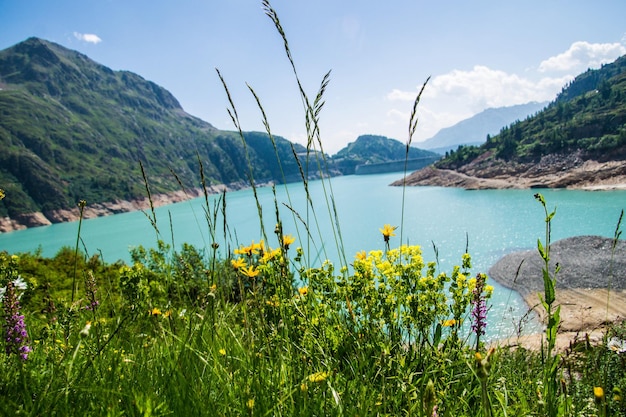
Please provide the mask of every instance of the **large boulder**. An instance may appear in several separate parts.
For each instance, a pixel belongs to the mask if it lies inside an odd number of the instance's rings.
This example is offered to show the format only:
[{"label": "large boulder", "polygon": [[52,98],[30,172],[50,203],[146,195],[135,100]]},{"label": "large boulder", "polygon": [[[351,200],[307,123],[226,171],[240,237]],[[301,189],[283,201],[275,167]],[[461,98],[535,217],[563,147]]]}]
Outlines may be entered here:
[{"label": "large boulder", "polygon": [[[561,289],[626,289],[626,241],[596,236],[576,236],[557,241],[550,246],[550,274],[553,275],[557,262],[561,269],[557,275],[556,286],[557,291]],[[505,286],[518,291],[523,297],[531,294],[542,293],[544,288],[542,270],[544,263],[537,249],[525,251],[516,252],[503,256],[489,271],[490,277]]]}]

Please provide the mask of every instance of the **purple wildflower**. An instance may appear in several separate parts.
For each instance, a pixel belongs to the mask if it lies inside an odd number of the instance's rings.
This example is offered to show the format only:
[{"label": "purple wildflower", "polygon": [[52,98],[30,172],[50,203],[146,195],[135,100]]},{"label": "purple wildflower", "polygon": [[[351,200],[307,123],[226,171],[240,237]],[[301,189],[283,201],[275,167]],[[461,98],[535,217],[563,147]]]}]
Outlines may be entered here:
[{"label": "purple wildflower", "polygon": [[95,311],[99,305],[99,302],[96,297],[97,287],[96,279],[90,270],[87,277],[85,281],[85,286],[86,294],[89,304],[85,305],[83,309],[91,311]]},{"label": "purple wildflower", "polygon": [[476,277],[476,284],[472,292],[472,298],[471,302],[472,308],[471,314],[472,318],[472,323],[471,327],[477,338],[476,348],[478,349],[479,345],[480,336],[484,335],[487,324],[486,320],[487,318],[487,309],[484,291],[486,276],[479,272]]},{"label": "purple wildflower", "polygon": [[5,335],[5,349],[7,355],[16,354],[24,361],[28,359],[28,355],[32,350],[28,343],[28,335],[24,321],[24,317],[20,312],[19,301],[15,289],[14,283],[10,280],[7,284],[3,300],[3,304],[5,319],[4,327]]}]

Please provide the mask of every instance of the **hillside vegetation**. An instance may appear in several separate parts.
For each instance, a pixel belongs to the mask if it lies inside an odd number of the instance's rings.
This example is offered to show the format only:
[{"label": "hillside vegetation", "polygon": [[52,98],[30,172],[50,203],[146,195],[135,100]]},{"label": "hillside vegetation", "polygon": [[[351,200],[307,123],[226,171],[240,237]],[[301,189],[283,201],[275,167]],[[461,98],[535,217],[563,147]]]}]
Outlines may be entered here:
[{"label": "hillside vegetation", "polygon": [[498,135],[489,137],[482,146],[459,146],[456,151],[450,151],[436,164],[412,173],[405,181],[396,181],[393,185],[426,185],[459,187],[469,189],[506,188],[578,188],[589,189],[626,188],[626,55],[596,70],[589,70],[574,79],[546,109],[531,117],[502,128]]},{"label": "hillside vegetation", "polygon": [[89,204],[120,199],[127,200],[146,195],[140,166],[142,162],[154,193],[181,190],[181,184],[187,188],[200,187],[200,162],[208,184],[231,184],[247,181],[249,157],[253,178],[259,181],[282,181],[281,165],[287,180],[300,177],[295,155],[305,149],[275,136],[275,148],[266,134],[245,132],[245,145],[238,133],[222,131],[184,111],[177,100],[165,89],[128,71],[113,71],[81,54],[45,40],[31,38],[0,53],[0,183],[8,196],[0,204],[0,216],[18,217],[23,213],[43,212],[74,207],[79,200],[87,200]]},{"label": "hillside vegetation", "polygon": [[362,135],[357,138],[355,142],[351,142],[332,157],[333,165],[335,167],[344,174],[354,174],[358,166],[366,165],[383,164],[391,162],[400,161],[404,162],[406,158],[413,160],[417,159],[425,161],[424,165],[434,162],[440,158],[439,154],[414,147],[409,147],[407,156],[407,148],[405,144],[397,140],[377,135]]}]

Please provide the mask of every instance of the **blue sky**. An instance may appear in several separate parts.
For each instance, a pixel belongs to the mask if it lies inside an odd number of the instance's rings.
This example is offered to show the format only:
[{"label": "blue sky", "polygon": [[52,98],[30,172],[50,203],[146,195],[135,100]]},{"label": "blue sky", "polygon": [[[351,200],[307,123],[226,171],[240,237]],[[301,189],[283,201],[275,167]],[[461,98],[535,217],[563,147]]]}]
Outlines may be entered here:
[{"label": "blue sky", "polygon": [[[488,108],[554,99],[565,83],[588,68],[595,68],[626,53],[626,2],[622,0],[534,0],[518,1],[486,0],[464,1],[378,0],[275,0],[271,2],[283,25],[305,90],[314,97],[325,72],[332,70],[325,106],[320,118],[324,150],[333,154],[361,134],[378,134],[406,141],[409,115],[414,97],[427,77],[431,76],[418,112],[420,119],[414,141],[416,145],[446,127]],[[0,50],[34,35],[77,50],[114,70],[130,70],[172,91],[186,111],[222,129],[234,129],[226,110],[228,101],[214,68],[218,68],[228,83],[244,130],[264,130],[256,103],[246,86],[247,82],[260,97],[274,134],[302,143],[305,139],[304,116],[296,85],[280,37],[261,7],[261,0],[54,0],[0,0]]]}]

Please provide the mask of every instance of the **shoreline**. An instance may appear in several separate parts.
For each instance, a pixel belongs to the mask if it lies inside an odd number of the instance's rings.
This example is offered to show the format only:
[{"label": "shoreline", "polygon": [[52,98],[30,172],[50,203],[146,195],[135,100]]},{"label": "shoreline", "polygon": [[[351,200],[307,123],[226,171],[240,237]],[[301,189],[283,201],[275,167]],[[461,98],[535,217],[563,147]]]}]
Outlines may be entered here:
[{"label": "shoreline", "polygon": [[[561,268],[557,275],[555,293],[556,298],[553,307],[560,306],[560,322],[557,339],[557,350],[565,350],[578,343],[600,343],[610,326],[626,320],[626,241],[596,236],[579,236],[560,240],[550,245],[550,270],[552,275],[557,262]],[[534,312],[542,325],[546,325],[546,314],[540,299],[544,292],[542,271],[543,261],[536,250],[514,252],[504,256],[489,269],[489,277],[504,286],[519,293],[527,305],[529,310]],[[506,338],[494,343],[498,345],[513,347],[521,346],[528,349],[540,349],[546,334],[536,333]]]},{"label": "shoreline", "polygon": [[468,190],[501,189],[557,188],[596,191],[617,190],[626,190],[626,161],[614,161],[602,162],[591,160],[582,161],[577,159],[575,154],[558,161],[553,161],[547,156],[538,163],[512,163],[508,165],[502,162],[472,163],[457,170],[437,168],[432,165],[412,173],[403,180],[394,181],[391,186],[437,186],[462,188]]},{"label": "shoreline", "polygon": [[[8,233],[35,227],[46,226],[59,223],[72,222],[80,219],[80,211],[77,206],[70,209],[61,209],[44,212],[37,212],[19,215],[15,218],[5,217],[0,217],[0,233]],[[148,209],[150,208],[150,200],[147,196],[129,200],[115,200],[108,202],[89,204],[83,209],[83,219],[88,219]],[[205,193],[201,187],[185,190],[179,190],[167,193],[151,194],[153,208],[190,200],[201,196]],[[227,185],[219,184],[206,187],[209,195],[220,193],[224,191],[233,191],[245,188],[243,184],[233,184]]]},{"label": "shoreline", "polygon": [[[570,350],[575,346],[581,344],[597,345],[603,342],[606,332],[612,324],[623,322],[626,318],[626,290],[590,289],[557,289],[555,305],[561,307],[560,315],[561,321],[557,334],[556,350],[560,352]],[[529,350],[539,351],[545,344],[545,332],[518,335],[498,340],[492,344],[500,347],[515,348],[522,347]],[[536,293],[523,297],[529,307],[538,317],[541,323],[545,326],[545,312]]]}]

